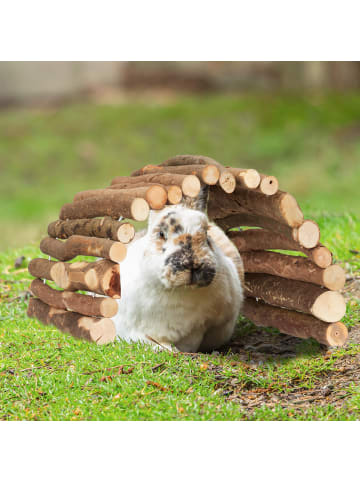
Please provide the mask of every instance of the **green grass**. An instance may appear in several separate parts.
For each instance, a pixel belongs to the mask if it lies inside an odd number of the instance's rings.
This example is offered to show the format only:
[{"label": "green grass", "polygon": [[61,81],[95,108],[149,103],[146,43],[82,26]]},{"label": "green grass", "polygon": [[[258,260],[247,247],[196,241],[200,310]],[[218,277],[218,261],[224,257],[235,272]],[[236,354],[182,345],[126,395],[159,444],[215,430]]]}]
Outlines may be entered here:
[{"label": "green grass", "polygon": [[281,188],[295,194],[308,215],[350,212],[360,215],[360,198],[358,191],[360,178],[359,93],[299,96],[265,94],[248,94],[243,96],[221,95],[176,98],[170,103],[142,102],[114,105],[78,104],[45,111],[0,111],[0,217],[2,225],[0,248],[17,247],[36,241],[44,234],[47,223],[57,217],[61,205],[72,200],[74,193],[80,190],[105,187],[114,176],[126,174],[146,163],[156,163],[178,153],[197,153],[208,155],[233,166],[252,167],[279,177]]},{"label": "green grass", "polygon": [[[357,333],[360,309],[359,290],[348,294],[348,310],[344,321],[350,329],[350,343],[343,348],[326,350],[312,340],[290,342],[290,355],[280,356],[275,350],[289,343],[289,337],[278,334],[276,330],[258,329],[244,319],[239,321],[237,340],[248,340],[249,345],[237,353],[233,348],[221,353],[190,355],[155,352],[147,346],[117,342],[104,346],[99,346],[75,339],[37,321],[27,318],[25,293],[29,285],[30,277],[25,268],[30,259],[40,254],[36,245],[0,254],[0,294],[1,298],[0,311],[0,419],[7,420],[356,420],[360,418],[359,362],[360,358],[360,347],[353,335]],[[349,251],[360,246],[360,220],[354,216],[341,216],[325,216],[316,218],[324,232],[324,241],[334,252],[335,257],[354,277],[360,275],[360,256]],[[250,346],[255,338],[271,345],[270,351]],[[21,268],[13,268],[15,259],[22,254],[26,258]],[[326,391],[330,385],[330,396]]]}]

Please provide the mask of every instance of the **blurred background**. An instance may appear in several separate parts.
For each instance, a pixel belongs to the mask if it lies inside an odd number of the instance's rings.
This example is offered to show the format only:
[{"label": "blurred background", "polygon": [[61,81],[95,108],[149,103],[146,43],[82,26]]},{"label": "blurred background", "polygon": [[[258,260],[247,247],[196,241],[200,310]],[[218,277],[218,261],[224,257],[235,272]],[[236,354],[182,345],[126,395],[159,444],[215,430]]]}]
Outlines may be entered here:
[{"label": "blurred background", "polygon": [[255,169],[278,177],[281,189],[291,192],[298,200],[306,216],[360,214],[360,62],[0,62],[0,218],[1,224],[0,251],[36,242],[46,233],[47,223],[56,219],[63,203],[70,202],[77,191],[107,186],[115,175],[125,175],[147,163],[157,163],[177,154],[200,154],[212,157],[226,165]]}]

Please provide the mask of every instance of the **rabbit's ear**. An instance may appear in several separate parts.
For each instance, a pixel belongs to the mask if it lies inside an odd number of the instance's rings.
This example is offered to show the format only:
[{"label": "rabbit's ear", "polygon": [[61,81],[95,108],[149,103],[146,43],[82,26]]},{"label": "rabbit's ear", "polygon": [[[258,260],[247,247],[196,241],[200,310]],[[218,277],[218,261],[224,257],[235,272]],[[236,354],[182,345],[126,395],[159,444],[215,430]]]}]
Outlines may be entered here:
[{"label": "rabbit's ear", "polygon": [[209,195],[209,186],[207,185],[203,185],[197,197],[196,198],[192,198],[188,196],[184,196],[183,199],[183,205],[188,208],[201,211],[205,213],[206,214]]}]

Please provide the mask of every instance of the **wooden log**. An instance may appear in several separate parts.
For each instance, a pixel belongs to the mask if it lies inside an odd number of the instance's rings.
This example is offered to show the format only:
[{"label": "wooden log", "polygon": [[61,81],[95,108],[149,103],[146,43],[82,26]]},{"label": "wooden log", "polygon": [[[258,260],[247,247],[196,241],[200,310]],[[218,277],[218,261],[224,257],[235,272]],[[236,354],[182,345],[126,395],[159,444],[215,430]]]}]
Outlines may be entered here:
[{"label": "wooden log", "polygon": [[40,244],[40,250],[44,253],[61,261],[67,261],[72,259],[79,255],[94,256],[109,259],[115,262],[120,262],[125,259],[127,250],[126,245],[122,243],[102,238],[91,237],[76,235],[74,235],[69,237],[66,241],[62,241],[49,237],[43,239]]},{"label": "wooden log", "polygon": [[60,219],[92,218],[102,216],[109,216],[113,218],[119,218],[120,216],[140,221],[146,220],[149,214],[149,206],[146,200],[142,198],[138,198],[134,196],[115,191],[108,191],[109,195],[90,198],[77,202],[65,204],[61,209],[60,214]]},{"label": "wooden log", "polygon": [[[225,167],[213,159],[205,156],[189,155],[177,155],[160,164],[160,166],[180,166],[192,164],[197,164],[201,165],[212,164],[217,165],[221,173],[219,181],[220,186],[222,187],[224,191],[230,193],[235,190],[231,188],[227,189],[226,184],[222,182],[222,177],[224,169],[232,174],[235,178],[238,184],[242,187],[250,189],[256,189],[263,194],[272,195],[277,192],[279,183],[277,179],[273,176],[260,175],[255,169],[244,169],[228,167]],[[233,185],[233,180],[231,180],[229,185]]]},{"label": "wooden log", "polygon": [[[140,187],[136,186],[129,189],[122,189],[121,194],[145,199],[149,205],[151,209],[158,210],[163,209],[167,201],[167,192],[164,187],[157,185],[148,186]],[[74,197],[73,202],[77,202],[96,197],[106,198],[107,197],[113,198],[118,195],[111,190],[107,189],[98,189],[96,190],[90,190],[78,192]]]},{"label": "wooden log", "polygon": [[252,213],[268,217],[287,225],[293,228],[301,226],[304,220],[303,214],[298,205],[294,197],[290,194],[285,192],[279,191],[271,197],[252,190],[237,187],[234,193],[225,195],[216,185],[210,191],[208,210],[209,216],[213,219],[223,218],[243,211],[244,209]]},{"label": "wooden log", "polygon": [[114,298],[120,298],[121,293],[119,264],[106,260],[102,260],[90,263],[84,262],[67,263],[61,262],[55,262],[39,258],[31,260],[28,269],[31,275],[35,277],[54,281],[61,289],[72,291],[79,291],[77,290],[89,291]]},{"label": "wooden log", "polygon": [[[163,185],[156,183],[140,183],[135,186],[140,187],[159,186],[163,187],[167,193],[168,202],[171,204],[178,204],[181,202],[183,193],[181,187],[176,185]],[[125,184],[115,184],[108,187],[105,189],[130,189],[134,187],[133,185],[124,183]]]},{"label": "wooden log", "polygon": [[84,219],[62,220],[58,220],[49,224],[48,229],[48,235],[54,238],[66,239],[74,235],[80,235],[101,238],[107,238],[127,244],[135,237],[135,228],[129,222],[120,222],[115,220],[110,217],[105,217],[103,218]]},{"label": "wooden log", "polygon": [[205,165],[209,164],[222,165],[211,158],[206,156],[196,155],[176,155],[162,162],[159,166],[173,166],[198,165]]},{"label": "wooden log", "polygon": [[223,191],[227,193],[233,193],[236,187],[236,179],[234,175],[226,168],[220,165],[218,168],[219,168],[220,174],[219,180],[218,182]]},{"label": "wooden log", "polygon": [[49,280],[53,280],[52,269],[57,263],[57,262],[41,258],[36,258],[31,260],[28,266],[28,270],[31,275],[36,278],[40,278]]},{"label": "wooden log", "polygon": [[245,272],[252,273],[264,273],[289,279],[307,282],[326,287],[327,289],[336,291],[342,289],[345,284],[345,271],[338,265],[332,265],[324,269],[317,266],[310,260],[304,257],[287,255],[269,251],[250,251],[241,253]]},{"label": "wooden log", "polygon": [[312,338],[325,345],[332,346],[341,346],[346,342],[348,335],[348,331],[345,325],[341,322],[331,323],[326,323],[310,315],[271,306],[251,298],[245,298],[242,310],[243,315],[258,326],[270,327],[277,328],[280,332],[303,339]]},{"label": "wooden log", "polygon": [[245,273],[245,295],[252,298],[259,298],[269,304],[299,311],[310,314],[321,320],[329,323],[338,321],[345,315],[346,309],[346,305],[343,297],[339,292],[333,291],[329,291],[313,284],[300,281],[296,281],[265,274]]},{"label": "wooden log", "polygon": [[120,278],[120,270],[118,264],[107,260],[102,260],[97,262],[89,263],[82,262],[76,263],[67,263],[59,262],[52,268],[51,273],[56,284],[60,287],[66,290],[73,291],[82,290],[94,292],[103,295],[109,296],[113,298],[120,298],[121,293]]},{"label": "wooden log", "polygon": [[[265,228],[267,230],[284,235],[288,238],[294,240],[302,246],[309,249],[318,245],[320,238],[320,230],[317,224],[313,221],[309,220],[305,220],[299,227],[293,228],[268,217],[254,214],[243,209],[239,208],[239,213],[219,219],[215,219],[217,225],[226,231],[232,228],[243,226],[253,226]],[[210,215],[208,216],[213,219]]]},{"label": "wooden log", "polygon": [[30,289],[33,295],[48,305],[52,306],[59,309],[68,310],[88,316],[109,318],[115,316],[118,310],[118,306],[117,301],[111,298],[98,296],[94,297],[69,291],[62,291],[53,289],[39,279],[34,279],[31,284]]},{"label": "wooden log", "polygon": [[164,186],[167,192],[168,200],[169,203],[175,205],[175,204],[179,204],[182,200],[183,195],[182,192],[181,188],[178,186],[174,185],[172,186]]},{"label": "wooden log", "polygon": [[169,186],[174,185],[180,186],[184,195],[191,197],[197,197],[201,188],[201,183],[197,176],[165,173],[161,172],[162,173],[148,174],[142,176],[132,177],[117,176],[112,180],[111,185],[120,185],[128,187],[132,184],[133,186],[142,185],[146,183],[151,183],[165,185]]},{"label": "wooden log", "polygon": [[218,182],[223,191],[227,193],[233,192],[236,186],[236,180],[234,174],[230,170],[226,168],[220,163],[209,157],[204,156],[188,155],[180,155],[169,159],[160,164],[161,167],[181,167],[194,165],[203,166],[208,166],[213,165],[217,167],[220,173],[220,176]]},{"label": "wooden log", "polygon": [[214,165],[203,165],[169,166],[164,166],[148,165],[132,173],[131,176],[136,177],[148,174],[167,173],[173,174],[188,175],[194,175],[198,177],[203,183],[210,185],[214,185],[219,181],[220,173],[218,167]]},{"label": "wooden log", "polygon": [[259,172],[254,169],[227,168],[235,177],[237,184],[241,187],[250,189],[254,189],[258,188],[261,179]]},{"label": "wooden log", "polygon": [[49,306],[38,299],[32,298],[29,302],[27,314],[30,318],[36,318],[46,325],[52,324],[58,328],[62,332],[71,334],[73,336],[102,345],[114,341],[116,334],[115,326],[112,320],[108,318],[100,318],[86,317],[81,314],[59,309]]},{"label": "wooden log", "polygon": [[258,190],[264,194],[269,195],[273,195],[277,193],[279,187],[279,183],[276,177],[274,176],[269,176],[261,174],[260,176],[261,178],[260,184]]},{"label": "wooden log", "polygon": [[240,253],[247,251],[276,249],[302,252],[318,266],[321,268],[326,268],[332,264],[332,256],[330,251],[325,246],[321,245],[311,249],[304,248],[301,244],[284,235],[263,229],[246,229],[248,230],[234,231],[229,231],[227,235],[237,247]]}]

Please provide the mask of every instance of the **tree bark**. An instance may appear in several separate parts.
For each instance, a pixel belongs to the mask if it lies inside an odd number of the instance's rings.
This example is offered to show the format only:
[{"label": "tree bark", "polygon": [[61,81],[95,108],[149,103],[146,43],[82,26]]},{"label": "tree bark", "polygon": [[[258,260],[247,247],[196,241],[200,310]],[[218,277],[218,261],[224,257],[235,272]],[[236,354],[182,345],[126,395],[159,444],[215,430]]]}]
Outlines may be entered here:
[{"label": "tree bark", "polygon": [[57,220],[48,225],[48,235],[54,238],[66,239],[74,235],[78,235],[102,238],[107,238],[127,244],[135,237],[135,228],[130,223],[117,221],[108,216],[103,218],[83,219],[77,219],[65,221],[63,220]]},{"label": "tree bark", "polygon": [[237,187],[234,193],[225,195],[216,185],[210,191],[208,207],[209,216],[214,219],[224,218],[228,216],[242,212],[244,209],[252,213],[268,217],[291,227],[299,227],[304,221],[303,215],[294,197],[288,193],[280,191],[273,195],[269,196],[263,194],[252,190]]},{"label": "tree bark", "polygon": [[336,291],[342,289],[345,284],[345,271],[338,265],[332,265],[324,269],[318,267],[310,260],[304,257],[287,255],[269,251],[250,251],[241,253],[245,272],[252,273],[264,273],[289,279],[307,282],[326,287],[327,289]]},{"label": "tree bark", "polygon": [[72,259],[79,255],[92,256],[109,259],[115,262],[120,262],[124,260],[126,256],[127,249],[125,244],[106,239],[76,235],[72,235],[65,241],[60,241],[54,238],[48,237],[42,240],[40,244],[40,250],[44,253],[61,261],[67,261]]},{"label": "tree bark", "polygon": [[39,279],[34,279],[31,284],[30,289],[34,296],[38,297],[42,301],[48,305],[52,306],[59,309],[68,310],[88,316],[109,318],[115,316],[118,310],[118,305],[115,299],[97,296],[95,297],[67,291],[61,291],[53,289]]},{"label": "tree bark", "polygon": [[220,175],[219,168],[215,165],[198,165],[194,165],[170,166],[164,166],[148,165],[136,171],[131,174],[132,177],[136,177],[148,174],[167,173],[173,174],[188,175],[194,175],[198,177],[203,183],[210,185],[214,185],[218,182]]},{"label": "tree bark", "polygon": [[84,339],[99,344],[106,344],[114,341],[116,334],[115,326],[112,320],[108,318],[97,318],[87,317],[80,314],[51,307],[41,301],[42,300],[31,298],[28,305],[27,315],[31,318],[36,318],[43,323],[47,325],[51,324],[55,326],[62,332],[70,334],[75,337]]},{"label": "tree bark", "polygon": [[149,205],[144,199],[120,192],[114,191],[109,191],[109,195],[105,197],[101,196],[85,199],[81,201],[67,204],[63,206],[60,212],[60,219],[64,220],[68,219],[91,218],[102,216],[109,216],[116,219],[121,216],[139,221],[143,221],[147,219],[149,212]]},{"label": "tree bark", "polygon": [[303,252],[305,254],[318,266],[322,268],[326,268],[332,264],[332,256],[330,251],[323,245],[316,246],[315,248],[309,249],[305,248],[295,241],[284,235],[263,229],[246,229],[248,230],[236,231],[231,231],[227,233],[228,236],[236,246],[240,252],[276,249],[295,251]]},{"label": "tree bark", "polygon": [[57,264],[57,262],[41,258],[35,258],[30,261],[28,266],[28,270],[31,275],[36,278],[40,278],[49,280],[53,280],[53,276],[52,271],[53,267]]},{"label": "tree bark", "polygon": [[260,326],[277,328],[281,332],[293,336],[306,339],[313,338],[322,344],[330,346],[341,346],[347,341],[348,333],[346,326],[340,322],[332,323],[326,323],[310,315],[271,306],[266,304],[261,301],[257,301],[251,298],[246,298],[243,305],[242,312],[246,318],[252,321],[255,325]]},{"label": "tree bark", "polygon": [[[239,208],[239,213],[219,219],[215,219],[217,225],[226,231],[232,228],[244,226],[252,226],[261,227],[273,232],[281,234],[297,242],[302,246],[308,249],[312,248],[318,245],[320,237],[320,231],[318,225],[314,222],[310,220],[305,220],[298,228],[293,228],[285,224],[278,222],[271,218],[250,213],[244,209]],[[209,213],[209,217],[212,219]]]},{"label": "tree bark", "polygon": [[119,264],[106,260],[102,260],[90,263],[82,262],[69,263],[48,261],[40,258],[35,258],[29,264],[28,269],[31,275],[35,277],[54,281],[61,289],[72,291],[89,291],[114,298],[120,298],[121,293],[120,278],[120,269]]},{"label": "tree bark", "polygon": [[255,189],[259,186],[261,178],[259,172],[254,169],[227,168],[235,177],[237,185],[240,187],[251,189]]},{"label": "tree bark", "polygon": [[164,172],[160,172],[162,173],[150,174],[134,177],[128,177],[120,176],[116,177],[112,180],[110,188],[115,185],[128,187],[131,183],[133,186],[142,185],[146,183],[151,183],[165,185],[175,185],[180,186],[184,195],[195,198],[199,194],[201,187],[201,183],[197,176],[192,175],[172,174]]},{"label": "tree bark", "polygon": [[236,185],[236,181],[235,176],[230,170],[226,168],[220,163],[211,158],[205,156],[187,155],[179,155],[174,157],[167,160],[160,164],[161,167],[168,167],[196,165],[201,166],[212,165],[217,167],[220,173],[219,184],[223,191],[227,193],[232,193],[235,189]]},{"label": "tree bark", "polygon": [[211,158],[206,156],[196,155],[177,155],[168,159],[160,164],[160,166],[173,166],[196,165],[202,165],[213,164],[221,167],[221,164],[215,160]]},{"label": "tree bark", "polygon": [[333,291],[329,291],[313,284],[300,281],[296,281],[265,274],[259,274],[245,273],[245,295],[252,298],[259,298],[269,304],[303,312],[311,314],[321,320],[329,323],[338,321],[345,315],[346,309],[346,305],[344,299],[340,293]]},{"label": "tree bark", "polygon": [[100,197],[105,198],[109,197],[112,199],[119,195],[115,193],[120,193],[123,195],[133,196],[135,198],[144,198],[152,209],[157,210],[163,209],[167,201],[167,192],[163,186],[155,185],[142,187],[134,186],[134,187],[114,192],[113,190],[105,189],[90,190],[78,192],[74,197],[73,202],[83,201],[87,199]]}]

